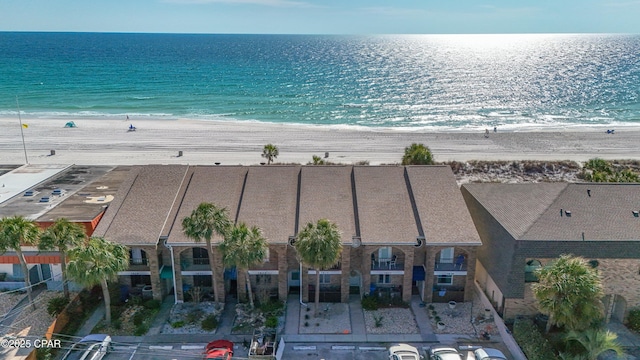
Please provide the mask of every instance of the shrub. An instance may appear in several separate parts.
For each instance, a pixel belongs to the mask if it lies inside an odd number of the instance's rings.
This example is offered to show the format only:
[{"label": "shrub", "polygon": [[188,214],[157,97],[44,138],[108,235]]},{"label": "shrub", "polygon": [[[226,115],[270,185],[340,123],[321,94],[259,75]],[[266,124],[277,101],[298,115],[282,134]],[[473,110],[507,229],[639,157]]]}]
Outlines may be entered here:
[{"label": "shrub", "polygon": [[195,308],[190,311],[189,312],[186,317],[186,322],[191,324],[195,323],[204,315],[204,311],[198,308]]},{"label": "shrub", "polygon": [[628,311],[630,312],[629,313],[627,319],[627,324],[629,328],[635,331],[640,331],[640,308],[633,308]]},{"label": "shrub", "polygon": [[379,306],[377,298],[373,296],[364,296],[361,302],[363,310],[372,311],[377,310]]},{"label": "shrub", "polygon": [[259,309],[266,315],[273,315],[278,316],[282,314],[284,309],[284,303],[280,301],[267,301],[269,302],[262,303],[259,305]]},{"label": "shrub", "polygon": [[136,312],[133,317],[133,324],[136,326],[140,326],[144,321],[147,316],[146,315],[145,311],[140,311],[140,310]]},{"label": "shrub", "polygon": [[62,312],[62,311],[66,306],[69,302],[69,301],[66,297],[62,296],[58,297],[55,297],[50,299],[48,303],[47,310],[48,314],[53,317],[55,317]]},{"label": "shrub", "polygon": [[218,321],[215,315],[211,314],[206,317],[206,318],[202,320],[201,324],[201,328],[206,331],[210,331],[216,329],[218,326]]},{"label": "shrub", "polygon": [[172,323],[171,322],[171,327],[174,328],[180,328],[184,326],[185,324],[185,322],[183,321],[177,321]]},{"label": "shrub", "polygon": [[308,320],[310,318],[308,314],[305,314],[304,318],[306,319],[304,320]]},{"label": "shrub", "polygon": [[426,307],[430,310],[434,310],[436,308],[431,304]]},{"label": "shrub", "polygon": [[112,322],[112,327],[115,329],[120,330],[122,327],[122,321],[119,319],[114,319]]},{"label": "shrub", "polygon": [[148,331],[149,330],[149,326],[146,324],[142,323],[135,328],[134,333],[135,336],[141,336],[145,335]]},{"label": "shrub", "polygon": [[374,315],[375,328],[376,327],[381,327],[382,325],[383,320],[383,316],[376,316]]},{"label": "shrub", "polygon": [[273,316],[269,316],[266,320],[265,322],[265,326],[269,328],[276,328],[278,324],[278,320],[277,317]]},{"label": "shrub", "polygon": [[544,338],[531,319],[522,319],[518,318],[514,323],[513,335],[518,344],[529,360],[545,360],[557,358],[548,340]]},{"label": "shrub", "polygon": [[309,325],[308,321],[307,323],[306,321],[304,324],[305,327],[308,327]]},{"label": "shrub", "polygon": [[160,309],[161,305],[161,302],[158,300],[153,299],[145,302],[144,302],[143,306],[147,309],[152,310],[156,310]]}]

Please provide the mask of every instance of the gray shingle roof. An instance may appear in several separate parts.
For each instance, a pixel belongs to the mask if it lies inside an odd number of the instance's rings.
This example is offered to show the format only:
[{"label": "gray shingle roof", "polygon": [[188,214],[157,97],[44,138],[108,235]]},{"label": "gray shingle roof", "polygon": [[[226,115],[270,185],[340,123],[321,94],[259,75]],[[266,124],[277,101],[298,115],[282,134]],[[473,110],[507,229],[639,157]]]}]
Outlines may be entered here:
[{"label": "gray shingle roof", "polygon": [[544,183],[510,184],[480,183],[478,184],[464,184],[463,186],[515,239],[519,239],[549,207],[563,190],[567,187],[568,183]]},{"label": "gray shingle roof", "polygon": [[[182,225],[182,220],[186,217],[203,202],[208,202],[227,209],[231,221],[235,220],[237,214],[238,204],[241,198],[243,184],[248,168],[239,166],[196,166],[190,168],[191,175],[185,179],[186,187],[183,197],[178,199],[173,207],[179,209],[172,222],[167,241],[170,244],[175,244],[194,243],[194,241],[186,237],[183,232]],[[220,236],[214,235],[211,243],[216,243],[223,240]]]},{"label": "gray shingle roof", "polygon": [[354,172],[358,213],[362,243],[405,244],[415,244],[419,235],[404,175],[404,166],[354,166]]},{"label": "gray shingle roof", "polygon": [[481,245],[480,239],[452,171],[449,166],[408,166],[406,169],[408,174],[415,202],[419,215],[427,245],[447,244],[466,245]]},{"label": "gray shingle roof", "polygon": [[[103,234],[106,239],[126,245],[156,245],[159,238],[188,167],[180,165],[149,165],[136,168],[131,174],[131,177],[123,183],[113,203],[109,208],[100,224],[105,223],[106,229],[98,227],[94,235]],[[127,186],[130,182],[131,186]],[[125,196],[121,196],[124,192]]]},{"label": "gray shingle roof", "polygon": [[356,235],[351,176],[352,166],[303,166],[301,172],[301,188],[299,208],[299,230],[310,222],[315,223],[318,219],[326,218],[337,224],[342,234],[343,243],[351,243],[352,236]]},{"label": "gray shingle roof", "polygon": [[260,228],[269,243],[287,243],[290,236],[295,235],[295,228],[297,197],[299,166],[286,166],[271,165],[267,166],[257,166],[249,167],[247,178],[238,216],[238,222],[244,222],[250,226],[256,226]]},{"label": "gray shingle roof", "polygon": [[[584,232],[584,240],[613,241],[640,241],[640,218],[633,215],[633,211],[640,211],[640,184],[633,184],[581,183],[579,184],[570,184],[541,215],[538,219],[519,239],[526,240],[570,240],[583,241],[582,235]],[[560,209],[564,210],[565,216],[560,216]],[[570,211],[571,215],[566,217],[566,211]],[[590,197],[586,190],[590,190]]]}]

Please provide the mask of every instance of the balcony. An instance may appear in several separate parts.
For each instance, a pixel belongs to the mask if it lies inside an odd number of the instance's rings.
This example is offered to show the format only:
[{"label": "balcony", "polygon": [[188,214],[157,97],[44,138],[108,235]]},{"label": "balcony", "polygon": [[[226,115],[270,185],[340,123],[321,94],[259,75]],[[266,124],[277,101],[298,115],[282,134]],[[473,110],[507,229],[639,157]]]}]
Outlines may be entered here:
[{"label": "balcony", "polygon": [[193,258],[189,259],[181,259],[181,271],[204,271],[211,270],[210,263],[208,258]]},{"label": "balcony", "polygon": [[400,262],[394,262],[389,259],[390,260],[381,259],[381,261],[372,261],[371,268],[371,270],[404,270],[404,263]]},{"label": "balcony", "polygon": [[465,260],[466,261],[453,263],[454,262],[436,262],[435,265],[435,271],[447,271],[452,272],[459,271],[466,272],[467,270],[467,261]]},{"label": "balcony", "polygon": [[129,270],[134,271],[142,271],[149,270],[149,263],[147,258],[130,258],[129,261]]}]

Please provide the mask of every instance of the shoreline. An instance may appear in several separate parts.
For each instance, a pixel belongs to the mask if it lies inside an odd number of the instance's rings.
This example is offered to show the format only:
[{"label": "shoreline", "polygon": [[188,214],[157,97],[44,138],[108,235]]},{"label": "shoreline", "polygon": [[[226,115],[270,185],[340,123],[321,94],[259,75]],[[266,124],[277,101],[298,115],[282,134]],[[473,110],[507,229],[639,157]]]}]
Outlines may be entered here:
[{"label": "shoreline", "polygon": [[[273,143],[281,151],[276,163],[309,163],[314,155],[324,158],[325,152],[329,153],[328,161],[347,164],[368,160],[371,165],[400,163],[405,147],[415,142],[424,144],[430,148],[437,162],[481,160],[563,160],[584,161],[596,157],[607,159],[640,159],[640,127],[617,128],[615,134],[606,134],[606,127],[595,129],[589,127],[543,131],[491,131],[486,138],[484,131],[464,132],[438,132],[373,129],[359,130],[318,126],[236,121],[224,121],[181,119],[110,119],[106,120],[69,118],[43,119],[24,117],[21,121],[29,127],[23,130],[29,163],[36,164],[121,165],[150,164],[212,164],[219,161],[222,165],[254,165],[266,161],[261,155],[264,144]],[[0,164],[24,164],[25,160],[18,119],[0,118]],[[75,121],[77,128],[63,128],[66,121]],[[138,128],[133,132],[127,131],[130,123]],[[183,156],[178,156],[178,151],[183,151]]]}]

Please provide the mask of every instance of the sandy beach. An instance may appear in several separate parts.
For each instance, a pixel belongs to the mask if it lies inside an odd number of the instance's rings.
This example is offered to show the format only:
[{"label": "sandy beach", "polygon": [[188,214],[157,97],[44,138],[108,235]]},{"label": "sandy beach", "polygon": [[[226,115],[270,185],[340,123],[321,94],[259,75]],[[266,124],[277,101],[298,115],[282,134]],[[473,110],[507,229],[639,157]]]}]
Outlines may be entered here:
[{"label": "sandy beach", "polygon": [[[280,155],[276,162],[307,164],[315,154],[323,158],[328,151],[328,160],[337,163],[351,163],[368,160],[371,165],[395,163],[400,161],[405,147],[414,142],[422,143],[430,147],[437,161],[500,160],[565,160],[584,161],[594,157],[609,159],[640,159],[640,128],[617,128],[614,134],[606,134],[606,128],[562,129],[519,132],[492,131],[487,138],[484,133],[403,131],[390,129],[361,130],[312,126],[257,123],[187,120],[175,120],[51,119],[32,119],[27,117],[21,120],[29,127],[23,129],[28,161],[34,164],[122,165],[139,164],[212,164],[218,162],[224,165],[251,165],[266,161],[260,155],[265,144],[272,143],[279,147]],[[18,119],[0,119],[0,164],[24,164],[25,160]],[[65,122],[73,120],[77,128],[64,128]],[[127,131],[130,124],[136,125],[136,131]],[[180,150],[184,156],[177,156]]]}]

